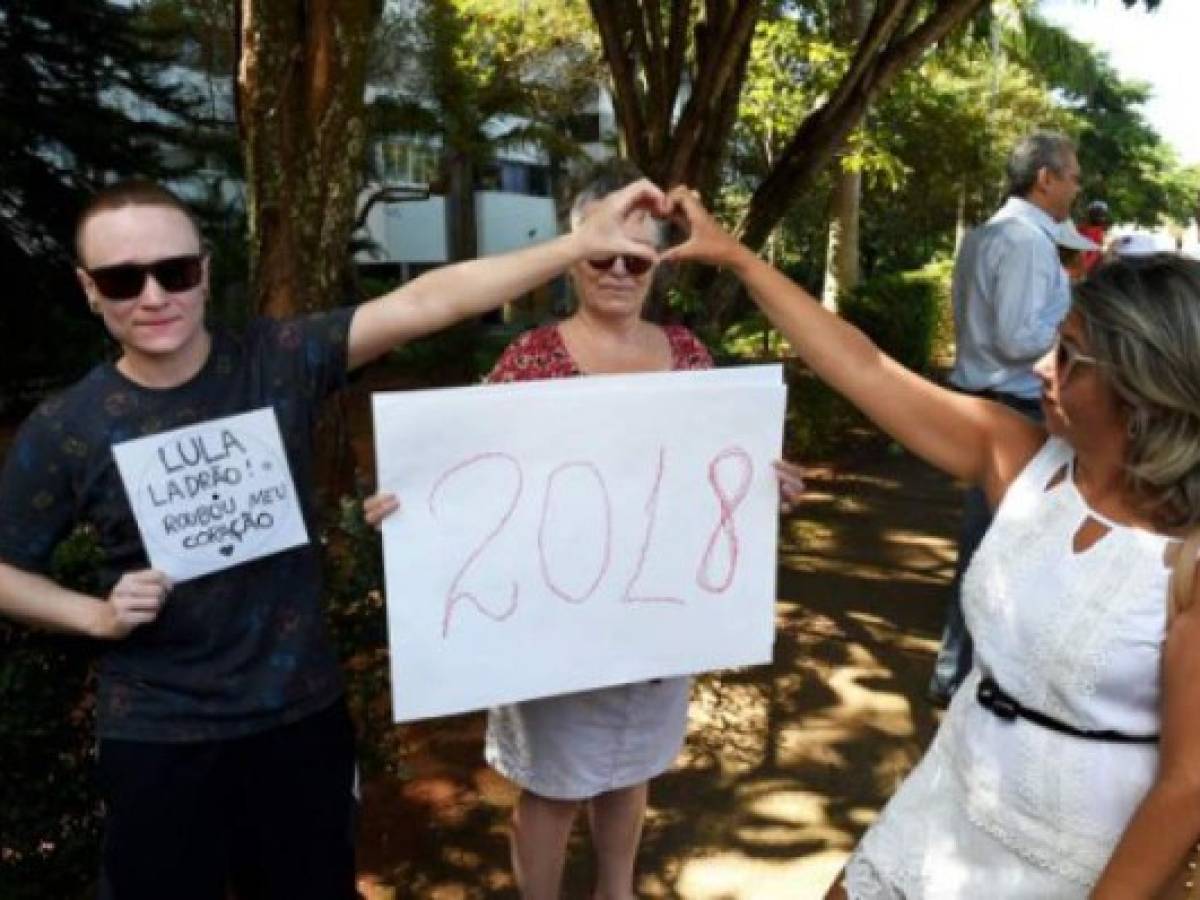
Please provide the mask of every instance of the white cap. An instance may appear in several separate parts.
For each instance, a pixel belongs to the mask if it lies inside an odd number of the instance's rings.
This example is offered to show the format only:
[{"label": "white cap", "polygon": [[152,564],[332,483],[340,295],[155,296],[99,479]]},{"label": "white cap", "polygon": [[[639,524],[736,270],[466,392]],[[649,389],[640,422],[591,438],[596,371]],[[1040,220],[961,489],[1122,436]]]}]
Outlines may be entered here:
[{"label": "white cap", "polygon": [[1101,249],[1099,245],[1079,232],[1072,220],[1067,219],[1057,224],[1055,232],[1055,241],[1058,246],[1071,250],[1086,251],[1097,251]]},{"label": "white cap", "polygon": [[1141,232],[1131,232],[1114,238],[1110,246],[1111,251],[1120,256],[1142,256],[1162,252],[1163,248],[1152,234]]}]

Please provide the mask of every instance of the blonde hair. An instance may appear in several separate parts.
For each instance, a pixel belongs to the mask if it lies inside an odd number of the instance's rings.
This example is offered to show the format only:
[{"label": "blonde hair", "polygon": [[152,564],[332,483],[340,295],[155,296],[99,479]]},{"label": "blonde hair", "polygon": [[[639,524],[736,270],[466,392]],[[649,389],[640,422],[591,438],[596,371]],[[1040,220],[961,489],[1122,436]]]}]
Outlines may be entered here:
[{"label": "blonde hair", "polygon": [[1144,500],[1157,523],[1168,530],[1200,525],[1200,263],[1169,252],[1138,257],[1121,257],[1099,268],[1075,289],[1074,307],[1083,322],[1092,354],[1100,361],[1116,393],[1128,409],[1129,440],[1126,461],[1126,478],[1135,495]]}]

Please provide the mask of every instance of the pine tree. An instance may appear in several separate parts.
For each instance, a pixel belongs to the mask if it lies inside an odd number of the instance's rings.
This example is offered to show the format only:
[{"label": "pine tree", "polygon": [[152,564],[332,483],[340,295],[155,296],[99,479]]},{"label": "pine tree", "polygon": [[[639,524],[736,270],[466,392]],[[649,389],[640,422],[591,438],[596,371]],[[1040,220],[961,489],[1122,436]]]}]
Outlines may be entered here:
[{"label": "pine tree", "polygon": [[92,324],[73,278],[72,232],[75,217],[86,196],[111,178],[133,174],[162,178],[172,174],[165,157],[196,132],[189,89],[173,81],[171,62],[180,45],[180,35],[149,28],[134,7],[95,0],[5,0],[0,7],[0,252],[7,301],[0,305],[0,377],[6,400],[40,382],[71,378],[96,358],[103,332]]}]

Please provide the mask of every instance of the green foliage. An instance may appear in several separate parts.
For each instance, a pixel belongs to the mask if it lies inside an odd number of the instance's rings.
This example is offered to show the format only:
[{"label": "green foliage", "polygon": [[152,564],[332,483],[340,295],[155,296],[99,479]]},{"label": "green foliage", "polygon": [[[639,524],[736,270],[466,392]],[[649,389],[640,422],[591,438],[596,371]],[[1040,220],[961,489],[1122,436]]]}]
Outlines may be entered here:
[{"label": "green foliage", "polygon": [[1149,85],[1121,78],[1105,55],[1029,11],[1021,17],[1020,28],[1007,31],[1005,45],[1014,61],[1040,76],[1079,123],[1079,155],[1083,176],[1083,197],[1106,199],[1115,221],[1153,226],[1165,218],[1185,222],[1192,214],[1196,195],[1187,196],[1194,184],[1174,152],[1146,120],[1142,108],[1152,95]]},{"label": "green foliage", "polygon": [[411,342],[392,352],[388,358],[389,371],[402,381],[413,386],[446,386],[478,383],[491,369],[503,350],[520,329],[506,326],[491,326],[473,322],[467,322]]},{"label": "green foliage", "polygon": [[[1072,111],[1059,107],[1042,79],[1020,67],[999,64],[988,38],[962,35],[924,56],[872,105],[862,126],[851,133],[838,162],[842,168],[862,172],[861,265],[865,274],[913,269],[952,249],[959,214],[970,221],[982,218],[998,204],[1005,155],[1017,138],[1035,125],[1072,129],[1079,127]],[[721,197],[728,221],[737,221],[748,202],[750,189],[783,150],[796,125],[828,96],[840,77],[855,46],[832,9],[817,15],[812,4],[801,4],[807,11],[759,21],[739,110],[733,172]],[[810,190],[796,197],[769,245],[772,260],[806,285],[820,286],[825,263],[831,171],[825,171]]]},{"label": "green foliage", "polygon": [[382,588],[383,570],[380,536],[365,522],[360,498],[346,497],[341,499],[338,518],[325,533],[327,619],[345,674],[348,703],[356,725],[359,762],[366,777],[384,773],[402,775],[403,732],[393,724],[390,689],[390,665],[387,640],[387,620]]},{"label": "green foliage", "polygon": [[[952,335],[949,293],[952,264],[949,259],[939,259],[918,270],[869,279],[842,301],[841,312],[845,318],[858,326],[888,354],[917,371],[926,372],[946,358]],[[790,458],[805,460],[828,459],[865,443],[885,440],[881,432],[856,408],[795,361],[786,368],[789,391],[785,431],[785,454]],[[738,328],[729,330],[730,344],[738,346]],[[742,340],[750,337],[749,328]],[[741,346],[754,347],[750,341]]]},{"label": "green foliage", "polygon": [[[956,228],[987,219],[1003,199],[1005,158],[1018,139],[1036,127],[1063,130],[1078,137],[1085,184],[1081,201],[1104,196],[1119,220],[1152,223],[1164,216],[1185,222],[1196,203],[1197,173],[1181,168],[1170,150],[1145,122],[1140,106],[1145,86],[1122,81],[1102,55],[1028,12],[1032,3],[996,3],[978,22],[925,55],[873,103],[862,126],[850,135],[839,165],[863,172],[860,261],[864,275],[911,270],[954,252]],[[797,124],[824,100],[843,72],[854,45],[839,18],[840,4],[795,3],[762,15],[757,28],[739,108],[732,165],[720,197],[724,221],[736,222],[747,207],[751,189],[782,153]],[[820,286],[825,263],[832,173],[825,171],[807,191],[797,195],[767,248],[773,261],[811,289]]]},{"label": "green foliage", "polygon": [[919,372],[928,372],[933,361],[937,338],[948,302],[948,292],[941,272],[936,269],[877,277],[867,280],[843,300],[840,311],[846,319],[859,327],[884,351],[907,367]]},{"label": "green foliage", "polygon": [[249,264],[247,243],[244,230],[246,222],[244,212],[230,209],[223,220],[214,227],[205,227],[205,241],[210,254],[210,291],[206,313],[209,323],[240,332],[255,312],[248,296],[247,272]]},{"label": "green foliage", "polygon": [[936,257],[924,266],[910,274],[912,278],[925,281],[936,295],[937,312],[932,341],[932,357],[935,365],[944,362],[949,363],[952,357],[954,338],[954,326],[951,290],[954,262],[950,254]]},{"label": "green foliage", "polygon": [[756,311],[742,318],[726,329],[719,343],[713,344],[715,359],[746,362],[764,359],[775,359],[785,342],[781,334],[773,327],[762,313]]},{"label": "green foliage", "polygon": [[868,116],[869,129],[881,145],[900,162],[904,175],[891,185],[868,181],[862,207],[863,268],[866,273],[903,271],[921,266],[936,255],[953,251],[955,230],[960,221],[979,221],[989,216],[1001,200],[1004,163],[1009,150],[1023,134],[1037,126],[1075,131],[1079,124],[1070,111],[1058,107],[1044,83],[1033,72],[998,61],[988,42],[964,38],[923,61],[918,68],[904,75]]},{"label": "green foliage", "polygon": [[8,0],[0,17],[0,220],[0,266],[12,301],[0,305],[0,381],[11,386],[47,381],[64,382],[81,373],[102,352],[102,331],[95,328],[74,280],[72,228],[83,197],[107,176],[137,173],[149,177],[169,176],[168,153],[192,138],[191,118],[197,98],[164,77],[179,35],[147,24],[130,4],[92,0]]},{"label": "green foliage", "polygon": [[214,78],[228,75],[236,70],[238,33],[240,25],[238,5],[224,0],[140,0],[142,14],[147,24],[161,32],[174,33],[187,36],[178,48],[179,62]]},{"label": "green foliage", "polygon": [[791,19],[763,17],[757,24],[739,104],[737,136],[756,158],[757,168],[765,172],[786,143],[818,103],[834,89],[845,71],[849,56],[848,49],[835,43],[828,35],[812,30]]},{"label": "green foliage", "polygon": [[564,124],[594,97],[596,83],[603,75],[597,61],[594,33],[583,4],[536,0],[517,5],[503,0],[434,0],[387,14],[374,49],[372,71],[375,82],[395,84],[400,93],[380,95],[370,106],[375,134],[401,131],[436,141],[448,158],[459,157],[479,166],[491,161],[498,149],[536,144],[558,157],[573,157],[580,152]]},{"label": "green foliage", "polygon": [[[825,17],[808,16],[802,17],[764,15],[757,24],[740,100],[734,136],[736,144],[735,158],[740,174],[761,177],[769,171],[803,122],[839,86],[855,49],[853,43],[833,36]],[[848,170],[863,172],[870,179],[894,186],[903,175],[903,165],[870,130],[860,128],[853,131],[841,156],[841,165]]]},{"label": "green foliage", "polygon": [[882,439],[881,434],[870,421],[851,404],[814,375],[797,363],[791,363],[784,369],[788,386],[788,401],[785,422],[785,441],[784,454],[786,458],[810,463],[817,460],[827,460],[864,443]]},{"label": "green foliage", "polygon": [[[94,694],[89,673],[94,647],[88,642],[51,635],[0,621],[0,761],[0,876],[0,896],[8,900],[40,900],[47,897],[80,898],[86,896],[98,870],[100,812],[94,777]],[[94,594],[97,551],[93,537],[82,529],[59,547],[52,568],[53,578],[70,587]]]}]

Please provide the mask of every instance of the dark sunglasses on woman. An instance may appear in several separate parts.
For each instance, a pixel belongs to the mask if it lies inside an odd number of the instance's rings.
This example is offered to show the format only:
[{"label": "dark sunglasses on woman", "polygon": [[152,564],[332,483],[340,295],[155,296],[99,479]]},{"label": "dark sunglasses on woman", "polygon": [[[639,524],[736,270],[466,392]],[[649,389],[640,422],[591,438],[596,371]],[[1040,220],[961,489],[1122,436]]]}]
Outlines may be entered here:
[{"label": "dark sunglasses on woman", "polygon": [[[639,256],[628,254],[619,254],[623,263],[625,271],[632,276],[639,276],[648,272],[654,263],[650,260]],[[589,265],[596,271],[606,271],[612,268],[619,256],[614,256],[588,260]]]},{"label": "dark sunglasses on woman", "polygon": [[120,301],[132,299],[140,295],[144,289],[147,277],[151,275],[163,290],[172,293],[180,293],[194,288],[201,282],[203,254],[192,254],[165,258],[149,263],[125,263],[85,270],[105,299]]}]

